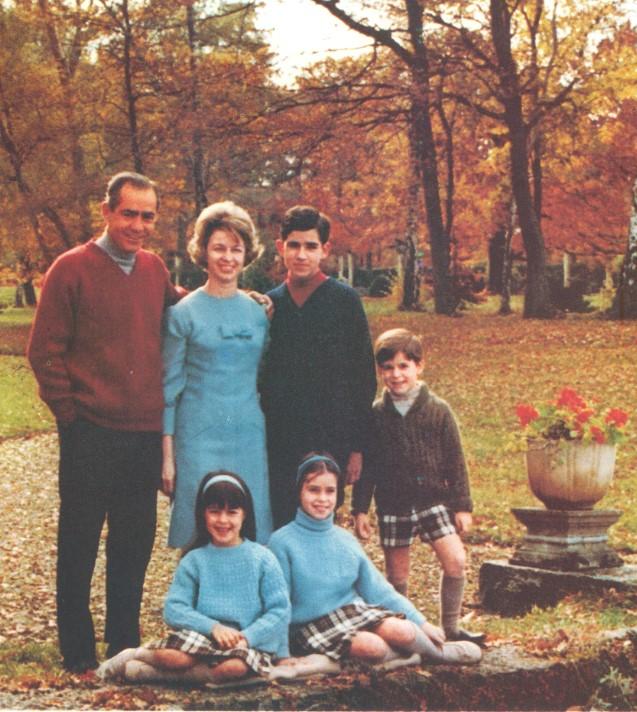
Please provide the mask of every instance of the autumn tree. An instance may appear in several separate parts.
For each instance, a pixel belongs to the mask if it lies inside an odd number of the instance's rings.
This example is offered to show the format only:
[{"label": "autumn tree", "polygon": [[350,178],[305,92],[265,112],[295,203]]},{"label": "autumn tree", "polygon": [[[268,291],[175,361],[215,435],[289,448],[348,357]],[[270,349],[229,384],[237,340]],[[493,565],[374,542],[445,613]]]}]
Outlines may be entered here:
[{"label": "autumn tree", "polygon": [[[395,55],[409,76],[409,128],[407,133],[410,144],[409,159],[418,161],[411,169],[421,182],[424,194],[429,238],[432,258],[435,310],[441,314],[452,314],[454,307],[450,271],[450,249],[449,236],[445,229],[440,198],[438,160],[432,122],[431,91],[431,74],[427,44],[424,29],[424,3],[419,0],[405,0],[399,4],[389,4],[380,9],[376,3],[375,9],[394,14],[406,26],[401,30],[391,26],[381,27],[363,19],[359,19],[342,7],[337,0],[312,0],[324,8],[351,29],[373,40],[376,45],[386,48]],[[401,36],[403,41],[398,41],[397,36]]]},{"label": "autumn tree", "polygon": [[[22,230],[14,237],[18,248],[10,253],[19,260],[29,250],[40,252],[49,261],[63,248],[71,246],[72,240],[63,211],[67,204],[68,194],[63,185],[50,178],[55,165],[59,171],[59,160],[63,154],[57,142],[63,120],[58,108],[55,77],[42,50],[41,39],[29,13],[0,6],[0,149],[0,174],[9,202],[9,210],[3,211],[4,219],[13,223],[14,229],[25,224],[20,215],[26,216],[30,231],[30,240]],[[64,172],[60,172],[59,181],[63,182]]]},{"label": "autumn tree", "polygon": [[[592,76],[591,55],[595,33],[603,36],[617,16],[611,3],[578,3],[568,0],[546,3],[542,0],[531,2],[512,2],[505,0],[491,0],[487,3],[452,3],[455,12],[449,14],[439,13],[431,18],[446,28],[455,28],[466,52],[465,63],[482,76],[483,90],[478,96],[459,98],[487,116],[499,121],[506,127],[510,153],[511,183],[527,259],[527,282],[524,313],[527,317],[544,317],[552,314],[545,270],[546,251],[542,228],[544,143],[544,125],[553,112],[573,100],[575,90]],[[489,42],[485,41],[487,25]]]},{"label": "autumn tree", "polygon": [[[78,3],[73,10],[59,0],[38,0],[41,22],[46,38],[46,46],[55,68],[60,90],[60,103],[65,121],[65,132],[61,138],[67,144],[71,162],[70,183],[68,187],[76,199],[76,207],[78,218],[79,240],[85,243],[92,235],[92,226],[90,204],[90,196],[93,184],[86,165],[84,149],[82,143],[85,131],[81,114],[81,104],[76,77],[82,55],[91,37],[87,15]],[[88,97],[84,96],[82,101],[86,101]]]}]

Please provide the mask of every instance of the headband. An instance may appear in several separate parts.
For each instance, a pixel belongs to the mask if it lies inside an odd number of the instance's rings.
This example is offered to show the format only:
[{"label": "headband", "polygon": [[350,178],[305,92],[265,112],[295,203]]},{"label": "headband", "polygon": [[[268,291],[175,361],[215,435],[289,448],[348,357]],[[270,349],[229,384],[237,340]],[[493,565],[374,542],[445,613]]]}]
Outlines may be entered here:
[{"label": "headband", "polygon": [[299,485],[307,471],[308,466],[313,464],[322,463],[328,464],[335,470],[337,475],[340,476],[341,472],[340,468],[334,459],[328,456],[318,455],[314,455],[309,457],[302,462],[297,469],[296,484]]},{"label": "headband", "polygon": [[231,476],[224,474],[220,474],[212,477],[205,485],[203,489],[202,494],[203,494],[213,485],[222,482],[226,482],[232,484],[236,487],[246,496],[246,493],[244,488],[239,481]]}]

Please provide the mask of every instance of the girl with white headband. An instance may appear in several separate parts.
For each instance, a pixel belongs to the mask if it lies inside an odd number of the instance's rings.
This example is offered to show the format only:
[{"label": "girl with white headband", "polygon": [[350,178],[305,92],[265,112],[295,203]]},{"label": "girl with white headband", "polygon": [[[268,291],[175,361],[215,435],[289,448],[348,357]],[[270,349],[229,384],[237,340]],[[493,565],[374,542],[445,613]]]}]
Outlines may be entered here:
[{"label": "girl with white headband", "polygon": [[297,472],[298,509],[295,520],[274,532],[268,544],[279,561],[289,586],[292,609],[290,643],[293,655],[305,655],[312,660],[301,658],[284,661],[300,674],[307,670],[333,672],[335,663],[346,657],[355,658],[389,669],[413,663],[476,663],[481,657],[481,649],[473,642],[445,642],[444,631],[425,620],[423,615],[383,577],[352,534],[333,523],[341,470],[329,453],[310,453],[301,463]]},{"label": "girl with white headband", "polygon": [[274,666],[276,659],[288,654],[288,630],[290,607],[286,583],[279,565],[272,553],[256,542],[255,519],[251,495],[245,482],[237,475],[223,470],[205,475],[198,489],[195,508],[195,539],[180,561],[165,601],[164,620],[173,630],[165,639],[139,648],[125,650],[101,666],[97,673],[105,678],[119,677],[131,681],[175,680],[217,684],[235,683],[251,676],[277,677]]}]

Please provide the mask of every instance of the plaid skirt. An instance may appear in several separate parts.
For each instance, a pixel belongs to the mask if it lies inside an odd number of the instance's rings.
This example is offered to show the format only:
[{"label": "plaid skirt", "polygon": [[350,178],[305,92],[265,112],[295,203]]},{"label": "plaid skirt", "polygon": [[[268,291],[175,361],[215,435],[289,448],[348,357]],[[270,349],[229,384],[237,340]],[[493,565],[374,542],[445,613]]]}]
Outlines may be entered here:
[{"label": "plaid skirt", "polygon": [[303,655],[319,652],[335,660],[339,660],[348,654],[352,639],[358,631],[375,627],[384,620],[391,617],[405,618],[403,614],[393,612],[379,606],[374,606],[359,601],[334,610],[330,613],[299,626],[292,626],[290,632],[290,642],[292,654]]},{"label": "plaid skirt", "polygon": [[145,646],[150,649],[172,649],[181,651],[210,663],[218,663],[228,658],[240,658],[257,674],[267,676],[273,665],[273,656],[268,653],[256,649],[239,647],[226,650],[222,650],[215,647],[210,639],[195,631],[183,629],[170,632],[165,638],[150,643]]}]

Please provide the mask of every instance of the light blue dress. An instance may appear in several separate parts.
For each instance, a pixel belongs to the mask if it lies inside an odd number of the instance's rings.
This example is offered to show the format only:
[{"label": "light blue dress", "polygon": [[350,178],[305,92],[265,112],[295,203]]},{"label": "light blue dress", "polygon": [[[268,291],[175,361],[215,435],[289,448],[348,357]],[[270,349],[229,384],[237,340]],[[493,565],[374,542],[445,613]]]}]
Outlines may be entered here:
[{"label": "light blue dress", "polygon": [[176,487],[169,532],[168,546],[185,547],[194,535],[194,509],[197,490],[202,477],[212,470],[225,469],[240,475],[248,484],[254,502],[258,542],[266,543],[272,530],[265,436],[265,424],[257,393],[257,372],[266,342],[269,324],[263,308],[241,292],[230,298],[215,298],[199,288],[166,312],[163,340],[164,375],[164,434],[173,434],[176,462]]}]

